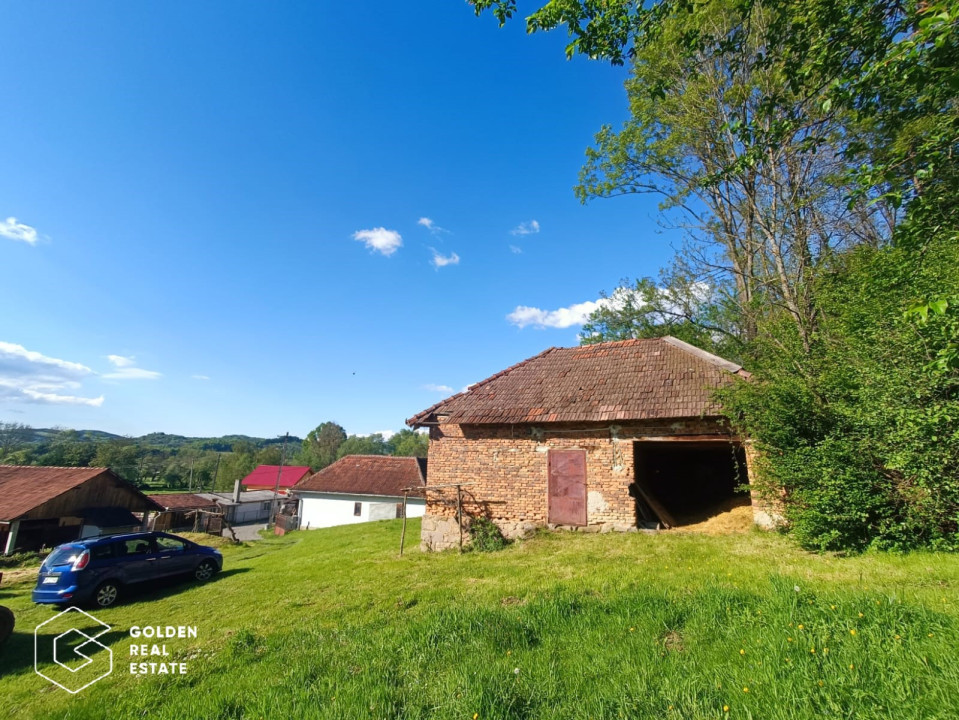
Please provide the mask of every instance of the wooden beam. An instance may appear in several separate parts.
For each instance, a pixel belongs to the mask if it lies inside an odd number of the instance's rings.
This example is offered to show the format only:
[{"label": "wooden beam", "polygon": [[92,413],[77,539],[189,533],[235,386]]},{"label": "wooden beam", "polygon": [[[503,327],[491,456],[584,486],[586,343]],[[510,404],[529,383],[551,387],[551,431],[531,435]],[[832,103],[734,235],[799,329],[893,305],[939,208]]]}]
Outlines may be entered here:
[{"label": "wooden beam", "polygon": [[403,519],[399,556],[403,556],[405,537],[407,522],[407,505],[408,493],[404,490],[403,505]]},{"label": "wooden beam", "polygon": [[4,555],[11,555],[15,548],[20,522],[18,519],[9,524],[7,540]]},{"label": "wooden beam", "polygon": [[660,520],[667,529],[678,524],[675,520],[662,504],[656,500],[637,483],[636,488],[641,497],[647,504],[658,516]]}]

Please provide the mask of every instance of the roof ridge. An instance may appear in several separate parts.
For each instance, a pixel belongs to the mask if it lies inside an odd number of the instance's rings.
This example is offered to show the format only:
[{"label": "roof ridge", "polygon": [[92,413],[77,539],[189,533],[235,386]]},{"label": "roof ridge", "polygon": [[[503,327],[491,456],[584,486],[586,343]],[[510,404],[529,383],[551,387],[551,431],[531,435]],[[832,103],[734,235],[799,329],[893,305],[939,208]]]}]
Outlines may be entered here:
[{"label": "roof ridge", "polygon": [[465,390],[450,396],[438,402],[421,412],[406,420],[407,426],[413,426],[423,421],[435,410],[454,399],[461,397],[527,364],[544,356],[553,351],[566,349],[555,346],[552,346],[537,354],[514,364],[480,381],[469,386]]},{"label": "roof ridge", "polygon": [[672,336],[667,335],[659,338],[664,342],[693,356],[717,366],[734,374],[739,374],[743,370],[742,366],[725,359]]}]

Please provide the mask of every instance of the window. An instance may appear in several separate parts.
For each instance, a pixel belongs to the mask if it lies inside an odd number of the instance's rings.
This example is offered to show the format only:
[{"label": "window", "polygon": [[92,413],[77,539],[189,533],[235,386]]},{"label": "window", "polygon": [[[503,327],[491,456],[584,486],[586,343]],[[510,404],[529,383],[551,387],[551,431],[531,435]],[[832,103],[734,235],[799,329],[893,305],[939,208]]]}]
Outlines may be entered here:
[{"label": "window", "polygon": [[91,547],[91,555],[93,560],[107,559],[112,558],[114,554],[114,549],[117,543],[106,543]]},{"label": "window", "polygon": [[151,544],[147,538],[137,538],[128,540],[118,543],[120,554],[129,556],[134,555],[145,555],[151,553]]},{"label": "window", "polygon": [[362,503],[360,502],[355,502],[354,505],[354,510],[353,515],[358,517],[361,516],[362,512]]},{"label": "window", "polygon": [[156,542],[159,552],[183,552],[186,547],[185,543],[179,540],[173,538],[162,536],[156,536]]}]

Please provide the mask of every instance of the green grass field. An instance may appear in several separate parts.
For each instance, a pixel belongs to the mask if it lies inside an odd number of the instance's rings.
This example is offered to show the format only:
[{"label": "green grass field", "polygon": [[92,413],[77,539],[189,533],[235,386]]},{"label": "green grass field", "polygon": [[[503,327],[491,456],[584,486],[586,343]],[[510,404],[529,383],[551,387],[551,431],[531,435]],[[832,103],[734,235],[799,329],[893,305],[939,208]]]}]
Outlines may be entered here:
[{"label": "green grass field", "polygon": [[[399,522],[388,522],[298,533],[225,550],[225,572],[206,586],[183,584],[148,591],[96,616],[114,628],[105,637],[116,658],[114,673],[74,697],[33,674],[33,627],[56,613],[29,603],[30,577],[0,586],[0,602],[17,612],[17,632],[0,651],[0,717],[7,718],[688,718],[949,718],[959,718],[959,596],[959,557],[928,554],[842,558],[805,554],[779,536],[757,533],[731,536],[542,534],[500,552],[426,555],[415,550],[398,559]],[[186,676],[129,675],[129,645],[133,625],[195,625],[198,638],[166,640],[172,660],[189,663]]]}]

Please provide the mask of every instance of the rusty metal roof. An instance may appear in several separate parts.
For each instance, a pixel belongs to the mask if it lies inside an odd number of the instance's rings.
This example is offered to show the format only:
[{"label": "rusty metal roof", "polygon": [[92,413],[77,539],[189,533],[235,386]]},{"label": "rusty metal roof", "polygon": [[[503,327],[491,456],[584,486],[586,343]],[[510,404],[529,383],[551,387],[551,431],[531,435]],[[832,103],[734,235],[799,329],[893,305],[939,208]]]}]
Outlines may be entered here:
[{"label": "rusty metal roof", "polygon": [[368,455],[349,455],[299,482],[294,488],[295,492],[303,491],[402,497],[404,488],[424,486],[426,478],[426,458]]},{"label": "rusty metal roof", "polygon": [[[40,466],[14,466],[0,465],[0,521],[12,521],[24,515],[33,509],[107,472],[119,483],[126,483],[105,467],[91,468]],[[136,510],[157,510],[162,509],[133,486],[129,488],[144,499],[143,508],[132,508]]]},{"label": "rusty metal roof", "polygon": [[424,410],[406,421],[412,428],[428,424],[501,424],[583,422],[608,422],[713,416],[719,415],[721,409],[711,396],[714,390],[749,374],[738,365],[671,337],[619,341],[567,348],[550,348]]}]

